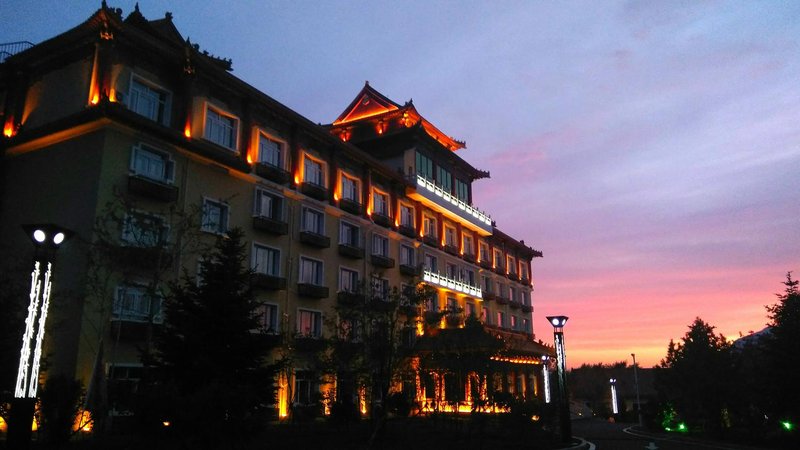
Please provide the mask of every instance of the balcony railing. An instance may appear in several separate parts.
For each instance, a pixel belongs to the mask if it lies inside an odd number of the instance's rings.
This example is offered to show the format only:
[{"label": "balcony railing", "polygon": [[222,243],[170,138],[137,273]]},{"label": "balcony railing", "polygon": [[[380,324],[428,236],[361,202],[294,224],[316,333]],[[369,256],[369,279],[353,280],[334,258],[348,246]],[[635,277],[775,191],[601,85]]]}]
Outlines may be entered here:
[{"label": "balcony railing", "polygon": [[450,278],[445,275],[432,272],[428,270],[424,270],[423,275],[423,281],[471,296],[477,298],[482,298],[482,291],[480,287],[473,286],[468,283]]},{"label": "balcony railing", "polygon": [[438,185],[432,181],[427,179],[421,175],[415,175],[417,188],[421,188],[439,198],[446,204],[451,211],[458,212],[459,214],[468,218],[485,228],[491,229],[492,223],[491,217],[487,214],[459,199],[455,197]]}]

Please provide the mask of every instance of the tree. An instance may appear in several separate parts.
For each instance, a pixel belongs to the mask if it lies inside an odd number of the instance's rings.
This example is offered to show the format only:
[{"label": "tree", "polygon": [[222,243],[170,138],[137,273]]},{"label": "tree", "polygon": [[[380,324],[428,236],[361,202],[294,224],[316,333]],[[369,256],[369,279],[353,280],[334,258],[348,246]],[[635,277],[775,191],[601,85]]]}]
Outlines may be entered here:
[{"label": "tree", "polygon": [[783,293],[777,295],[778,303],[765,307],[769,313],[771,335],[766,336],[764,348],[768,367],[763,373],[768,377],[766,381],[769,412],[780,420],[789,420],[796,424],[800,421],[800,387],[795,380],[800,371],[800,293],[797,280],[792,279],[791,272],[787,272],[785,283],[785,289]]},{"label": "tree", "polygon": [[164,304],[165,314],[164,324],[155,337],[155,382],[151,387],[149,400],[157,400],[161,409],[153,413],[166,415],[155,420],[169,420],[177,431],[189,434],[209,445],[213,438],[224,436],[229,443],[232,436],[239,436],[260,405],[273,403],[274,395],[271,381],[275,372],[275,366],[264,366],[264,359],[271,349],[264,336],[255,332],[259,327],[255,312],[258,306],[251,287],[252,271],[245,268],[246,256],[242,230],[234,229],[227,236],[218,238],[215,248],[202,264],[198,279],[187,276],[180,282],[173,283]]},{"label": "tree", "polygon": [[656,375],[656,387],[662,400],[671,405],[680,417],[692,427],[698,427],[711,432],[720,432],[729,426],[727,417],[729,400],[735,396],[733,386],[731,346],[722,334],[714,334],[715,327],[708,324],[698,317],[689,327],[689,330],[679,343],[670,340],[666,357],[660,362]]}]

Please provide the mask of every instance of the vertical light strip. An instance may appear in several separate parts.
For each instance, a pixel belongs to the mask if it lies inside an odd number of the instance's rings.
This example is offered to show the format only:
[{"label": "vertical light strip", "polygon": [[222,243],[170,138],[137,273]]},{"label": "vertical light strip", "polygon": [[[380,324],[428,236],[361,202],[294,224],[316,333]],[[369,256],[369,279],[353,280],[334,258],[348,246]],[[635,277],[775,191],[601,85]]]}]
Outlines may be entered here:
[{"label": "vertical light strip", "polygon": [[31,277],[31,286],[29,296],[29,300],[28,314],[26,320],[26,327],[23,339],[18,370],[18,373],[15,390],[15,398],[25,398],[26,394],[25,390],[28,382],[28,368],[31,350],[30,346],[33,335],[33,330],[38,310],[38,306],[40,285],[40,263],[36,260]]},{"label": "vertical light strip", "polygon": [[547,360],[543,365],[543,370],[544,390],[545,402],[549,404],[551,401],[551,393],[550,386],[549,371],[547,365]]},{"label": "vertical light strip", "polygon": [[47,269],[44,280],[44,287],[41,304],[41,312],[39,315],[39,319],[33,363],[31,368],[30,383],[28,393],[28,397],[36,397],[38,386],[38,376],[40,368],[40,362],[42,350],[42,344],[45,332],[45,326],[48,313],[51,290],[51,284],[52,263],[48,262]]}]

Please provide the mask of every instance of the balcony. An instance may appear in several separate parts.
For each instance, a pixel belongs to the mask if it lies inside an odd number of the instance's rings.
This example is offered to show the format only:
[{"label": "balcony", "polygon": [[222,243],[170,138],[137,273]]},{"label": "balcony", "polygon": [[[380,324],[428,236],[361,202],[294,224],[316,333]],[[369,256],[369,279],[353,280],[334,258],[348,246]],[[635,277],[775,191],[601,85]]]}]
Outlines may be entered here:
[{"label": "balcony", "polygon": [[531,313],[533,310],[532,306],[523,304],[521,307],[522,312],[525,313]]},{"label": "balcony", "polygon": [[288,232],[288,225],[286,222],[263,216],[253,216],[253,228],[257,230],[264,231],[277,235],[286,235]]},{"label": "balcony", "polygon": [[519,281],[519,277],[516,273],[512,272],[508,272],[510,273],[506,274],[507,278],[511,280],[518,281]]},{"label": "balcony", "polygon": [[509,304],[509,298],[498,295],[495,299],[498,305],[505,305]]},{"label": "balcony", "polygon": [[361,215],[363,210],[362,204],[356,201],[344,198],[339,200],[339,205],[340,209],[355,215]]},{"label": "balcony", "polygon": [[160,270],[168,268],[172,265],[172,255],[168,253],[168,249],[156,246],[132,246],[120,245],[112,248],[111,254],[113,262],[122,266],[148,270],[156,268]]},{"label": "balcony", "polygon": [[365,303],[365,296],[359,293],[353,292],[343,291],[337,292],[337,301],[340,305],[353,306]]},{"label": "balcony", "polygon": [[481,288],[473,286],[465,282],[456,280],[440,274],[432,272],[428,270],[424,270],[423,275],[423,281],[427,282],[433,285],[445,288],[458,292],[460,292],[475,298],[482,298],[482,292]]},{"label": "balcony", "polygon": [[481,267],[485,269],[491,270],[493,269],[491,261],[490,261],[486,259],[482,259],[479,263]]},{"label": "balcony", "polygon": [[302,243],[319,248],[330,248],[330,238],[324,235],[319,234],[309,231],[301,231],[299,234],[299,239]]},{"label": "balcony", "polygon": [[392,226],[392,222],[390,217],[386,215],[379,213],[373,212],[371,216],[373,222],[384,227],[390,228]]},{"label": "balcony", "polygon": [[421,275],[421,267],[410,265],[400,264],[399,267],[400,273],[403,275],[414,277]]},{"label": "balcony", "polygon": [[173,202],[177,200],[178,196],[178,187],[149,178],[137,175],[130,175],[128,179],[128,188],[129,192],[143,196],[161,202]]},{"label": "balcony", "polygon": [[509,300],[509,306],[513,309],[517,309],[521,308],[522,304],[517,300]]},{"label": "balcony", "polygon": [[343,256],[354,259],[364,259],[364,248],[353,245],[347,244],[338,244],[338,253]]},{"label": "balcony", "polygon": [[417,236],[415,228],[412,226],[400,225],[398,231],[402,234],[408,237],[412,238],[416,238]]},{"label": "balcony", "polygon": [[287,283],[287,278],[256,272],[253,276],[252,283],[253,287],[266,290],[282,290],[286,289]]},{"label": "balcony", "polygon": [[435,236],[431,235],[424,235],[423,238],[423,242],[428,245],[439,249],[440,243],[439,239]]},{"label": "balcony", "polygon": [[329,287],[323,286],[307,283],[298,283],[297,286],[299,296],[310,298],[318,298],[316,299],[327,298],[329,295]]},{"label": "balcony", "polygon": [[436,184],[420,175],[412,175],[412,181],[414,188],[409,192],[409,196],[415,200],[422,201],[427,205],[438,211],[463,224],[468,224],[470,228],[486,236],[492,234],[492,220],[490,216],[474,207],[456,198]]},{"label": "balcony", "polygon": [[323,201],[328,201],[328,189],[323,186],[308,182],[303,182],[300,186],[300,191],[304,194],[315,199]]},{"label": "balcony", "polygon": [[387,269],[395,267],[395,260],[385,256],[372,254],[371,257],[371,261],[374,266],[383,268],[387,268]]},{"label": "balcony", "polygon": [[496,301],[497,297],[494,293],[484,291],[483,294],[483,299],[486,301]]},{"label": "balcony", "polygon": [[256,175],[279,184],[286,184],[290,179],[290,173],[282,168],[268,164],[260,163],[255,165]]},{"label": "balcony", "polygon": [[460,252],[457,246],[449,244],[448,244],[444,246],[445,253],[446,252],[452,255],[459,256]]},{"label": "balcony", "polygon": [[471,263],[475,263],[476,261],[475,255],[471,253],[464,253],[462,256],[462,258],[466,261]]}]

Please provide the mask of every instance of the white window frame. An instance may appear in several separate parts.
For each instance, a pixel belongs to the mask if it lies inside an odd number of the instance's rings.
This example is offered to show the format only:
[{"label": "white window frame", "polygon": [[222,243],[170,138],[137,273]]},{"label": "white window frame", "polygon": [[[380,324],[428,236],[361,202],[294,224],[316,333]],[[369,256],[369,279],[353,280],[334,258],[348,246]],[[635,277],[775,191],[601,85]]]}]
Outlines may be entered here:
[{"label": "white window frame", "polygon": [[360,279],[360,274],[358,270],[354,269],[348,267],[340,266],[339,271],[339,291],[344,292],[354,293],[358,292]]},{"label": "white window frame", "polygon": [[356,203],[361,203],[361,180],[357,177],[350,174],[344,171],[340,171],[340,180],[341,198]]},{"label": "white window frame", "polygon": [[377,188],[373,188],[372,194],[373,198],[372,200],[373,204],[373,213],[374,213],[388,217],[390,217],[389,206],[390,197],[387,193]]},{"label": "white window frame", "polygon": [[457,247],[458,244],[457,239],[457,232],[456,228],[445,224],[445,244],[449,246]]},{"label": "white window frame", "polygon": [[[259,331],[266,334],[278,334],[280,331],[280,312],[279,305],[271,302],[265,302],[258,305],[256,309],[256,315],[259,321]],[[268,326],[267,322],[267,310],[272,309],[275,313],[271,315],[272,321]]]},{"label": "white window frame", "polygon": [[[278,221],[283,221],[284,213],[285,197],[278,193],[264,188],[256,187],[255,189],[254,202],[254,216],[269,218]],[[264,197],[269,197],[272,204],[269,212],[265,214],[264,207]],[[276,201],[280,203],[277,207],[274,204]]]},{"label": "white window frame", "polygon": [[468,233],[462,232],[462,250],[464,254],[469,255],[475,255],[474,248],[474,240],[472,235]]},{"label": "white window frame", "polygon": [[[413,246],[408,244],[401,243],[399,252],[400,256],[400,265],[415,266],[415,250]],[[407,252],[405,251],[407,248]],[[408,257],[405,256],[408,255]]]},{"label": "white window frame", "polygon": [[[303,178],[302,182],[307,183],[325,188],[327,185],[327,163],[324,161],[309,154],[304,152],[302,157],[303,171]],[[319,183],[316,179],[312,180],[308,178],[310,173],[309,167],[313,167],[313,165],[319,166]],[[317,175],[316,169],[313,175]],[[312,164],[312,166],[306,165],[308,164]]]},{"label": "white window frame", "polygon": [[[146,212],[136,210],[125,214],[122,225],[122,229],[120,239],[125,246],[146,248],[159,246],[169,242],[169,237],[170,227],[163,216],[156,215]],[[141,220],[154,222],[150,225],[154,229],[158,227],[159,232],[155,242],[149,240],[144,234],[150,230],[135,225]]]},{"label": "white window frame", "polygon": [[[172,96],[172,92],[164,87],[132,72],[129,83],[129,87],[127,97],[123,103],[133,112],[163,125],[169,125],[170,112]],[[155,96],[160,97],[156,99],[150,97],[151,103],[157,105],[154,111],[152,109],[149,113],[139,106],[144,106],[139,104],[139,98],[142,97],[146,102],[149,97]],[[134,93],[136,83],[145,89],[143,90],[138,90]]]},{"label": "white window frame", "polygon": [[[346,245],[354,247],[360,247],[360,227],[354,223],[343,220],[340,221],[339,240],[340,244]],[[353,237],[355,238],[353,243]]]},{"label": "white window frame", "polygon": [[[170,153],[156,148],[150,145],[143,143],[138,143],[132,147],[130,165],[130,172],[136,175],[170,185],[174,183],[175,163]],[[153,165],[149,161],[160,161],[162,166],[161,175],[154,175]],[[147,154],[155,156],[156,157],[146,158]]]},{"label": "white window frame", "polygon": [[[322,338],[322,325],[323,313],[319,310],[304,308],[297,308],[297,331],[300,336],[310,338]],[[306,333],[302,325],[303,313],[308,313],[311,317],[313,322],[311,325],[311,329],[309,333]]]},{"label": "white window frame", "polygon": [[[431,272],[436,273],[438,272],[438,260],[437,256],[429,253],[425,253],[424,258],[424,264],[425,268]],[[429,261],[433,263],[429,265]]]},{"label": "white window frame", "polygon": [[[239,118],[224,109],[210,103],[206,101],[204,111],[203,134],[203,138],[208,141],[221,146],[235,152],[238,151],[240,122]],[[226,131],[231,134],[227,137],[233,140],[229,144],[226,137],[222,133]],[[231,125],[226,123],[221,119],[230,119]],[[209,111],[220,118],[209,115]],[[215,126],[219,127],[218,129],[210,128]],[[218,133],[220,136],[213,136]]]},{"label": "white window frame", "polygon": [[389,279],[373,275],[370,281],[371,293],[372,297],[380,299],[384,301],[388,301],[390,292],[389,283]]},{"label": "white window frame", "polygon": [[[307,206],[302,206],[301,211],[301,229],[302,231],[314,233],[320,235],[325,235],[325,215],[323,211]],[[312,228],[309,219],[308,213],[315,216],[318,220],[316,220]]]},{"label": "white window frame", "polygon": [[[299,283],[308,284],[318,286],[324,286],[324,261],[304,256],[300,256],[298,263],[298,279]],[[312,268],[311,273],[306,274],[305,269],[306,264],[310,264]],[[318,268],[315,271],[313,268],[314,267]],[[314,278],[309,281],[309,277]]]},{"label": "white window frame", "polygon": [[[265,245],[257,242],[253,242],[251,250],[251,268],[257,273],[277,277],[281,277],[281,250],[277,248]],[[263,265],[258,263],[259,251],[267,252],[268,255],[274,255],[275,260],[267,263],[265,271]],[[272,266],[272,271],[269,271],[270,263]]]},{"label": "white window frame", "polygon": [[[257,162],[271,167],[284,168],[286,164],[286,150],[287,146],[286,141],[275,137],[275,136],[261,129],[257,129],[256,136],[256,148],[258,149]],[[276,144],[275,147],[271,146],[266,149],[270,153],[265,154],[265,148],[262,144],[264,140]],[[274,152],[271,151],[276,147],[277,149],[277,165],[274,160]]]},{"label": "white window frame", "polygon": [[423,217],[423,235],[429,237],[438,238],[437,221],[436,217],[430,215],[424,214]]},{"label": "white window frame", "polygon": [[400,206],[400,225],[411,228],[415,228],[415,207],[409,204],[401,203]]},{"label": "white window frame", "polygon": [[[203,197],[202,219],[201,228],[202,231],[220,235],[226,234],[229,228],[230,210],[230,205],[226,202],[208,197]],[[207,219],[208,209],[209,206],[219,207],[220,213],[220,222],[217,227],[212,227],[213,224],[209,223]]]},{"label": "white window frame", "polygon": [[388,237],[378,233],[373,233],[372,246],[372,255],[380,256],[388,258],[389,256],[389,239]]},{"label": "white window frame", "polygon": [[[163,297],[157,295],[154,297],[150,297],[147,291],[147,286],[133,283],[120,283],[116,288],[114,302],[112,309],[112,318],[117,320],[135,322],[150,322],[152,313],[152,323],[163,323]],[[132,292],[137,295],[130,300],[136,304],[126,306],[129,300],[120,296]]]}]

